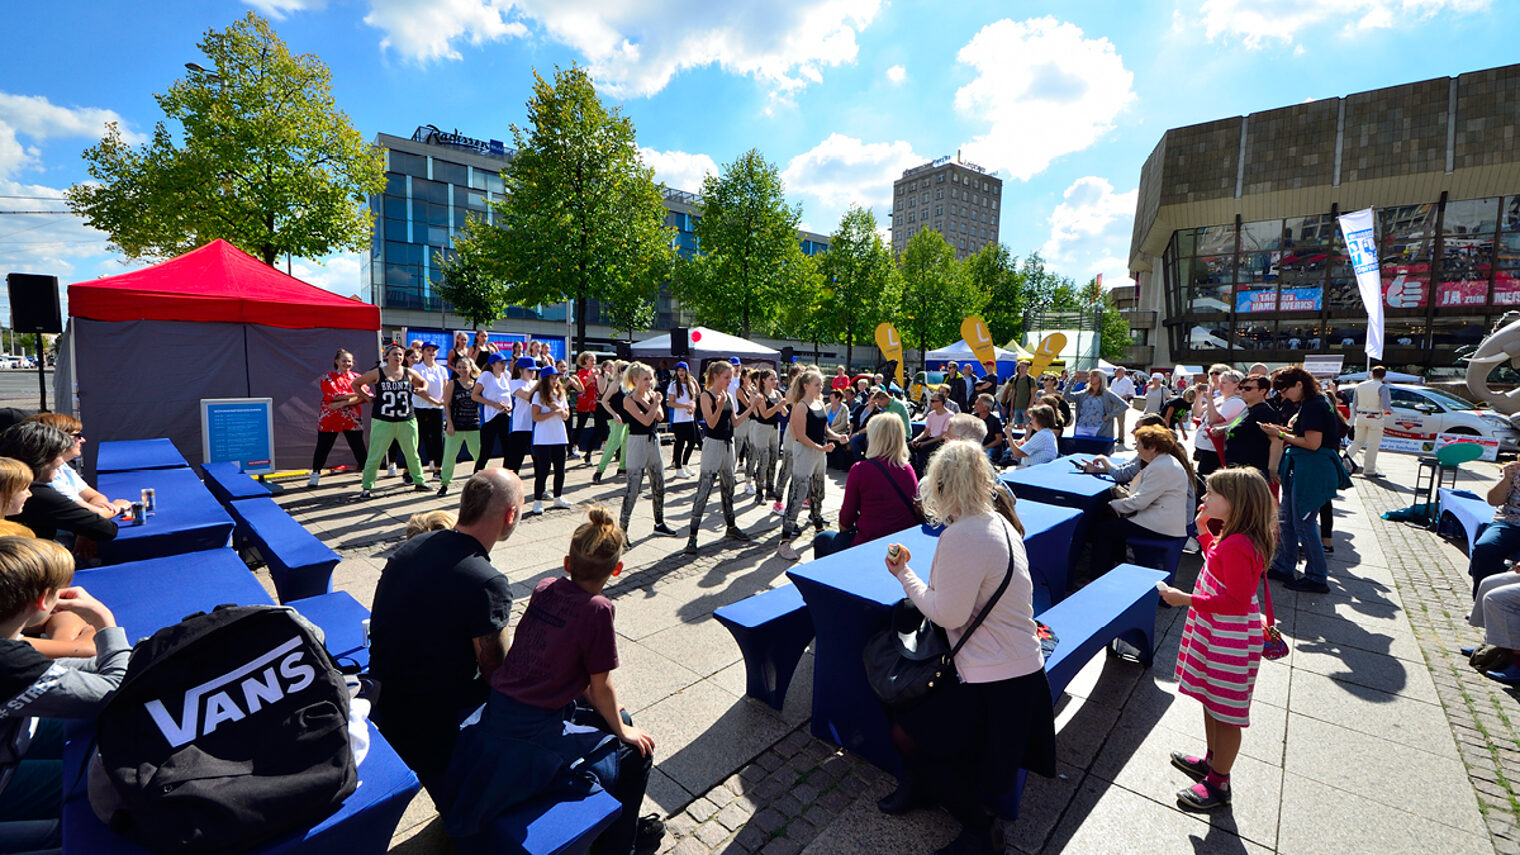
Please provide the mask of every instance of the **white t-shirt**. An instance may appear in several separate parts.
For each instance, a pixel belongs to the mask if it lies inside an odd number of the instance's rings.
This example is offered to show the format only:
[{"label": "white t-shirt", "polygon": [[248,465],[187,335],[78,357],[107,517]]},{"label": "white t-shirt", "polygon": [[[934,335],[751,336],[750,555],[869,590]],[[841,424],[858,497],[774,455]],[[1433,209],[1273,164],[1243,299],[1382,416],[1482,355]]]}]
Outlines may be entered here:
[{"label": "white t-shirt", "polygon": [[[450,375],[449,371],[443,364],[435,362],[431,369],[424,363],[418,363],[412,367],[427,383],[427,394],[438,399],[442,399],[444,386]],[[433,404],[419,394],[413,394],[413,402],[415,409],[441,409],[441,406]]]},{"label": "white t-shirt", "polygon": [[1054,461],[1059,455],[1057,438],[1052,430],[1047,427],[1032,434],[1023,444],[1021,448],[1028,456],[1020,459],[1019,466],[1031,466]]},{"label": "white t-shirt", "polygon": [[728,392],[731,398],[737,398],[737,393],[740,383],[739,373],[736,366],[728,388]]},{"label": "white t-shirt", "polygon": [[72,466],[65,465],[59,467],[50,485],[58,492],[76,502],[82,502],[81,491],[88,486],[78,472],[74,470]]},{"label": "white t-shirt", "polygon": [[[557,417],[533,422],[533,446],[568,445],[568,438],[565,420]],[[525,407],[521,409],[530,410],[535,416],[549,411],[535,392],[531,407]],[[557,399],[558,406],[563,410],[568,408],[568,401],[562,397]]]},{"label": "white t-shirt", "polygon": [[672,424],[690,423],[694,421],[694,412],[689,412],[677,405],[681,403],[690,403],[695,404],[695,399],[687,395],[678,401],[677,396],[680,386],[673,380],[668,386],[665,403],[665,408],[671,415]]},{"label": "white t-shirt", "polygon": [[534,425],[530,403],[517,396],[517,392],[525,387],[536,386],[537,381],[519,379],[509,381],[507,394],[512,398],[514,407],[511,416],[511,432],[534,431]]},{"label": "white t-shirt", "polygon": [[[480,397],[486,400],[501,403],[507,401],[509,383],[508,376],[505,372],[498,378],[494,372],[486,372],[478,377],[476,381],[480,388]],[[505,416],[502,412],[491,406],[485,406],[481,417],[483,425],[499,416]]]},{"label": "white t-shirt", "polygon": [[[1228,424],[1245,412],[1248,408],[1244,401],[1238,396],[1223,401],[1216,395],[1215,402],[1215,409],[1222,415],[1224,420],[1220,424]],[[1213,439],[1204,428],[1209,425],[1204,424],[1194,433],[1194,449],[1211,454],[1217,453],[1217,447]]]},{"label": "white t-shirt", "polygon": [[1135,384],[1127,373],[1124,377],[1114,380],[1110,388],[1117,395],[1127,400],[1135,395],[1136,391]]}]

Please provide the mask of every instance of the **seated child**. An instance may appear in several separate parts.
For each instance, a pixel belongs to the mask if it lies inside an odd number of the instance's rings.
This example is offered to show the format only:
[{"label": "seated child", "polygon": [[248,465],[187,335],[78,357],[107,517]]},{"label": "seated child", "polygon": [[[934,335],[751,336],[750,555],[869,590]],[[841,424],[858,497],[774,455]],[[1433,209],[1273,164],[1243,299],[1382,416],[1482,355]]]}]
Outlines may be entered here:
[{"label": "seated child", "polygon": [[[58,719],[94,717],[119,685],[127,669],[130,647],[108,608],[80,588],[69,587],[75,566],[71,554],[55,541],[16,536],[0,537],[0,851],[24,851],[58,846],[61,842],[62,763],[62,726]],[[93,641],[98,653],[92,660],[51,660],[22,640],[22,630],[44,623],[56,612],[78,616],[94,628]]]},{"label": "seated child", "polygon": [[405,539],[409,540],[421,534],[454,528],[457,520],[453,513],[442,510],[417,513],[409,518],[405,528]]},{"label": "seated child", "polygon": [[492,820],[513,805],[542,793],[572,788],[576,772],[587,771],[624,806],[619,818],[597,839],[597,852],[624,854],[654,850],[665,830],[658,817],[638,817],[653,760],[653,737],[633,725],[620,706],[609,673],[618,666],[613,604],[600,593],[609,579],[619,573],[626,542],[621,528],[606,509],[592,506],[588,521],[576,529],[564,565],[567,575],[540,581],[518,625],[504,661],[492,677],[492,692],[479,723],[463,730],[455,748],[444,791],[446,829],[451,837],[469,837],[489,827]]}]

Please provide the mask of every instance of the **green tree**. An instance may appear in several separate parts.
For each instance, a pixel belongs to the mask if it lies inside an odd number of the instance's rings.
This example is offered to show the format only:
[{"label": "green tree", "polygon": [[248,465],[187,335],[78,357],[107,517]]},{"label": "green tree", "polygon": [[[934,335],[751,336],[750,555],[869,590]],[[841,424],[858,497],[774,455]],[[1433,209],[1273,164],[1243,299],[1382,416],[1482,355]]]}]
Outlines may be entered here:
[{"label": "green tree", "polygon": [[1100,303],[1102,310],[1098,325],[1099,333],[1099,350],[1102,358],[1116,363],[1124,360],[1132,339],[1128,321],[1121,312],[1114,301],[1110,291],[1102,295]]},{"label": "green tree", "polygon": [[[480,256],[505,283],[508,303],[528,306],[572,300],[576,322],[576,350],[585,349],[587,300],[595,298],[610,306],[625,301],[652,301],[672,264],[671,230],[664,225],[666,211],[652,172],[639,157],[633,123],[617,108],[608,108],[601,100],[588,73],[578,66],[556,71],[552,84],[535,72],[532,97],[527,104],[529,127],[511,127],[517,154],[502,173],[506,194],[494,204],[495,227],[472,220],[456,244],[474,245]],[[614,311],[623,323],[639,317],[618,309]]]},{"label": "green tree", "polygon": [[858,341],[871,341],[876,325],[882,320],[890,319],[897,309],[901,286],[889,249],[882,241],[874,214],[853,204],[842,217],[839,227],[831,236],[829,249],[820,267],[828,294],[824,314],[833,337],[846,345],[846,365],[852,365],[854,344]]},{"label": "green tree", "polygon": [[723,167],[719,175],[708,174],[703,180],[701,215],[694,230],[700,249],[695,271],[678,278],[676,293],[685,309],[691,311],[699,323],[748,337],[755,328],[769,329],[778,308],[788,299],[804,268],[797,230],[801,214],[800,206],[787,206],[778,169],[753,148]]},{"label": "green tree", "polygon": [[900,259],[901,298],[898,314],[907,343],[915,344],[920,353],[926,353],[937,344],[945,344],[958,338],[961,324],[965,317],[981,314],[986,302],[986,293],[967,276],[966,264],[955,261],[955,250],[937,230],[922,230],[912,237]]},{"label": "green tree", "polygon": [[495,274],[493,266],[487,264],[479,257],[479,243],[459,242],[456,251],[450,254],[435,253],[435,262],[442,271],[442,278],[436,287],[439,294],[455,312],[467,319],[471,326],[478,329],[488,327],[504,314],[508,304],[506,283]]},{"label": "green tree", "polygon": [[168,257],[221,237],[270,264],[281,254],[318,258],[336,249],[357,251],[369,246],[373,220],[366,199],[384,188],[384,156],[368,146],[332,98],[330,70],[314,55],[293,56],[266,20],[251,12],[224,31],[208,31],[199,46],[216,70],[188,75],[155,98],[167,118],[180,124],[182,143],[160,121],[144,146],[127,146],[115,124],[108,126],[105,138],[83,153],[93,182],[76,184],[66,192],[70,208],[91,226],[108,234],[114,247],[129,257]]},{"label": "green tree", "polygon": [[1025,312],[1026,299],[1024,277],[1018,266],[1018,261],[1003,244],[990,244],[964,261],[967,280],[989,298],[982,314],[994,342],[1001,346],[1023,334],[1026,325]]},{"label": "green tree", "polygon": [[827,255],[817,256],[804,256],[800,272],[777,309],[774,331],[780,336],[813,342],[814,360],[818,356],[821,341],[831,335],[832,326],[827,315],[832,290],[825,287],[821,264]]}]

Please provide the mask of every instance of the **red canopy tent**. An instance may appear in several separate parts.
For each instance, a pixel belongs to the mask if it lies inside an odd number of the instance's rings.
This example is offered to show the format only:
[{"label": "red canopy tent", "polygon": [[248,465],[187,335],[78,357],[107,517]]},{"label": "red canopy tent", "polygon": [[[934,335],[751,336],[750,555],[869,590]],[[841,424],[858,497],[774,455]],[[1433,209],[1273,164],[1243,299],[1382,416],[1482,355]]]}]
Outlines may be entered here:
[{"label": "red canopy tent", "polygon": [[193,463],[201,459],[199,401],[203,398],[268,397],[274,401],[276,463],[285,468],[305,468],[314,443],[320,396],[318,377],[329,370],[335,350],[348,349],[362,367],[371,364],[378,354],[379,308],[331,293],[276,270],[220,239],[172,260],[126,274],[70,285],[68,346],[72,371],[58,377],[60,409],[66,409],[71,391],[77,396],[79,415],[92,442],[168,436]]}]

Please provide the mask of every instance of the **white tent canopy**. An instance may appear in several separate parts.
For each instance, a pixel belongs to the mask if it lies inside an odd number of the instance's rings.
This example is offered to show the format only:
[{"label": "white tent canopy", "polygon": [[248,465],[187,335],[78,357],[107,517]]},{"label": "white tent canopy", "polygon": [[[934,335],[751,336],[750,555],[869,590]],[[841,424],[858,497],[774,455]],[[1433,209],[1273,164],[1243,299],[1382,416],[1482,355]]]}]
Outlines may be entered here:
[{"label": "white tent canopy", "polygon": [[[691,327],[689,331],[689,354],[686,358],[695,366],[699,366],[705,360],[738,357],[743,361],[778,361],[780,356],[779,351],[736,336],[729,335],[703,327]],[[633,357],[643,359],[672,357],[671,334],[667,332],[633,344],[630,348]]]},{"label": "white tent canopy", "polygon": [[[952,360],[962,363],[969,362],[978,363],[978,359],[974,355],[969,345],[963,339],[945,347],[934,350],[925,355],[925,360],[929,362]],[[1000,362],[1016,362],[1019,357],[1016,353],[1002,348],[994,347],[995,361]]]},{"label": "white tent canopy", "polygon": [[[1424,384],[1424,379],[1420,376],[1387,370],[1385,381],[1393,383],[1416,384]],[[1354,383],[1364,381],[1370,377],[1370,372],[1365,371],[1340,375],[1336,379],[1337,383],[1344,384],[1349,382]]]}]

